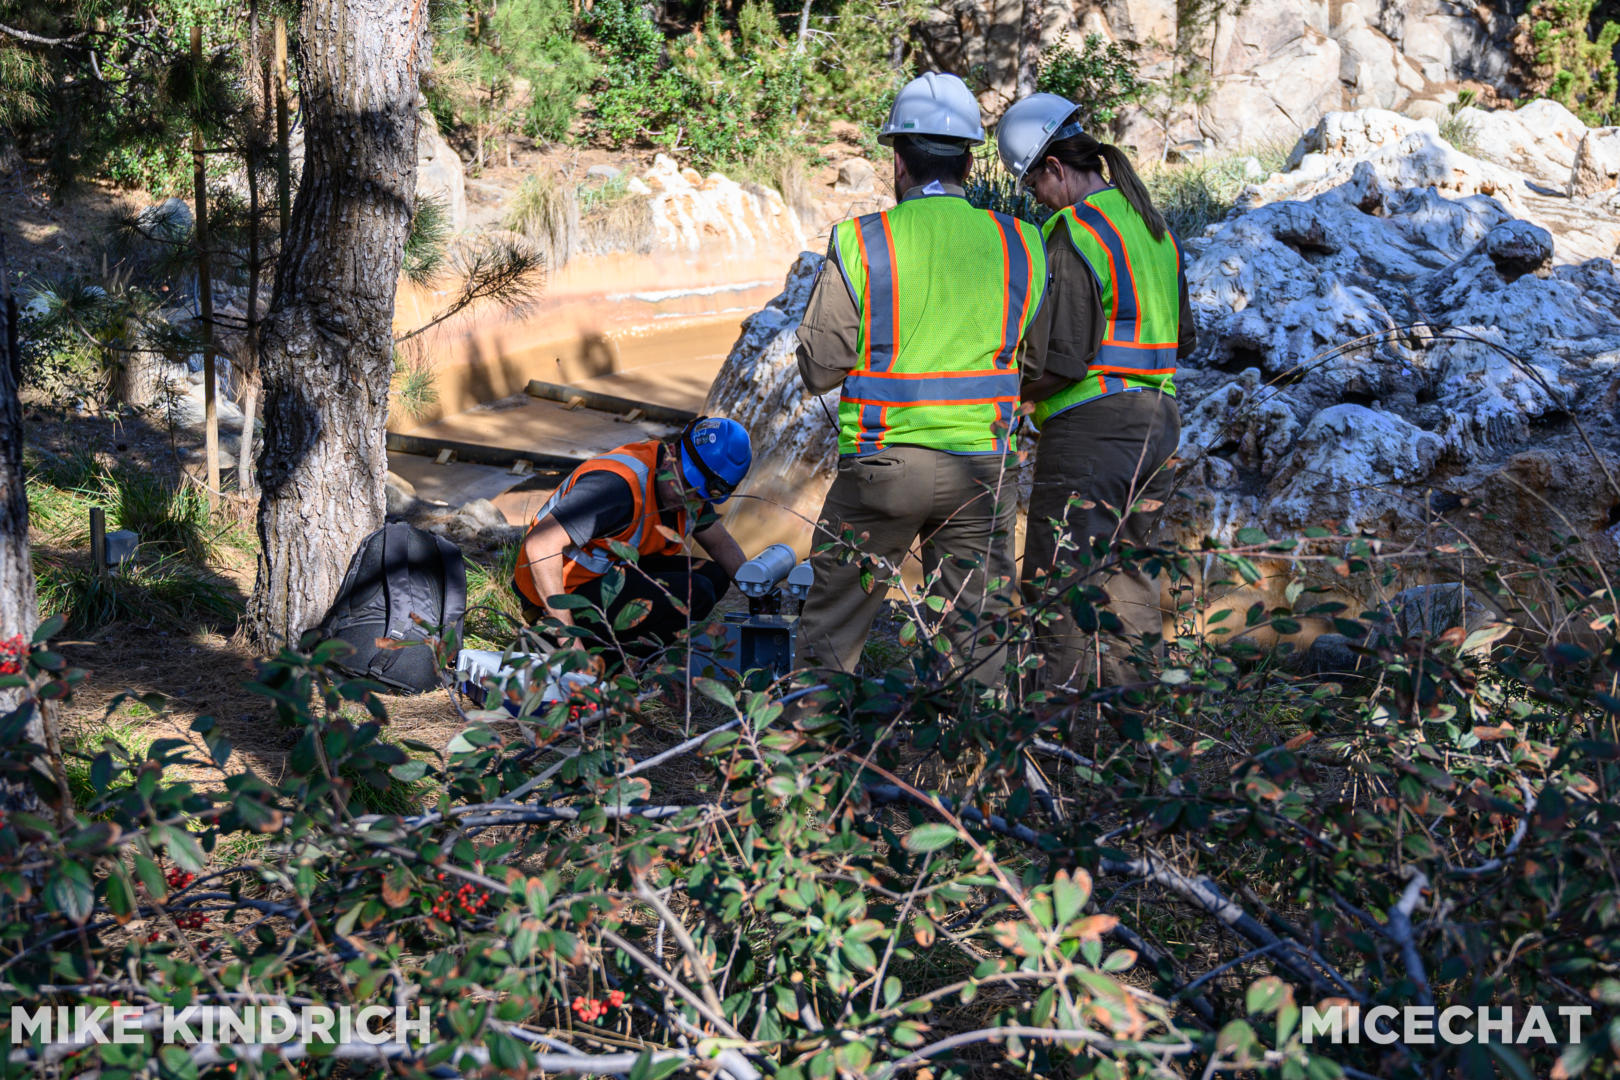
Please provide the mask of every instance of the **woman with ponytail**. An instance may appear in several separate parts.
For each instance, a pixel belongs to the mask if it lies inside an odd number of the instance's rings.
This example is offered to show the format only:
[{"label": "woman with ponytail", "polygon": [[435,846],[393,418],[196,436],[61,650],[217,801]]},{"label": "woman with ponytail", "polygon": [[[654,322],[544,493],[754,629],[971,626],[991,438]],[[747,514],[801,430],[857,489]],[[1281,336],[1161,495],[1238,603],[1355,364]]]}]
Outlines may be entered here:
[{"label": "woman with ponytail", "polygon": [[1192,351],[1196,341],[1179,245],[1124,152],[1086,132],[1075,119],[1076,105],[1056,95],[1038,93],[1011,106],[996,131],[1002,164],[1053,214],[1044,227],[1052,282],[1048,302],[1053,308],[1045,374],[1023,385],[1040,433],[1021,576],[1022,589],[1030,602],[1081,579],[1102,585],[1123,632],[1089,634],[1074,626],[1067,605],[1059,605],[1062,621],[1048,627],[1040,644],[1046,660],[1045,686],[1081,688],[1088,679],[1111,685],[1138,679],[1128,654],[1146,634],[1155,641],[1163,632],[1159,579],[1110,558],[1100,563],[1092,545],[1140,548],[1151,544],[1172,483],[1169,462],[1178,447],[1180,427],[1173,380],[1177,361]]}]

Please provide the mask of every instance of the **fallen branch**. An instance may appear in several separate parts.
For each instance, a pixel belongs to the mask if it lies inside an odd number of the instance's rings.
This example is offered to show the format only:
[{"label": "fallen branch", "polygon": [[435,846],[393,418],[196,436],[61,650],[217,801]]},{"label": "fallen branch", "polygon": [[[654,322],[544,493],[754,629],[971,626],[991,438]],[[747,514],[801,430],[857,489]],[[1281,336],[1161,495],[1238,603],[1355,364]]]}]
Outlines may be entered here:
[{"label": "fallen branch", "polygon": [[1399,901],[1389,909],[1386,936],[1399,947],[1408,974],[1416,984],[1419,1004],[1432,1007],[1433,1001],[1431,989],[1422,960],[1415,943],[1411,918],[1421,898],[1422,891],[1429,886],[1429,876],[1415,867],[1410,867],[1411,875]]}]

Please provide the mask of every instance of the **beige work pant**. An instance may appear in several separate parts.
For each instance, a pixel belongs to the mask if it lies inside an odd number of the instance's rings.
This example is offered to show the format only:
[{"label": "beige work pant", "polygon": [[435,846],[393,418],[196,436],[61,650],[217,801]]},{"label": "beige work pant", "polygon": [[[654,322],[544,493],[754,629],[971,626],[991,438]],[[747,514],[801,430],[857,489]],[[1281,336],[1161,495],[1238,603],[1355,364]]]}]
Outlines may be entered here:
[{"label": "beige work pant", "polygon": [[[854,671],[869,631],[888,591],[886,581],[897,572],[912,544],[920,538],[923,571],[934,583],[930,592],[946,601],[939,625],[952,643],[953,667],[988,686],[1001,686],[1005,636],[974,625],[1007,612],[1017,574],[1012,554],[1017,492],[1015,458],[998,455],[958,455],[921,447],[897,446],[864,457],[844,456],[820,514],[817,547],[852,529],[858,553],[848,560],[848,546],[840,541],[811,557],[815,578],[797,630],[799,664]],[[862,588],[862,555],[885,563],[874,571],[870,591]]]},{"label": "beige work pant", "polygon": [[[1021,581],[1026,602],[1033,605],[1079,579],[1101,586],[1125,633],[1087,633],[1076,627],[1067,604],[1060,601],[1050,605],[1062,618],[1037,633],[1037,645],[1046,661],[1040,683],[1047,687],[1081,687],[1089,680],[1101,685],[1117,685],[1139,679],[1128,653],[1144,633],[1162,634],[1161,580],[1133,568],[1121,569],[1111,557],[1099,564],[1091,552],[1091,537],[1139,548],[1154,543],[1163,506],[1173,488],[1172,470],[1165,465],[1179,446],[1180,424],[1175,398],[1151,390],[1112,394],[1081,404],[1050,419],[1041,431],[1028,516]],[[1079,549],[1058,550],[1059,534]]]}]

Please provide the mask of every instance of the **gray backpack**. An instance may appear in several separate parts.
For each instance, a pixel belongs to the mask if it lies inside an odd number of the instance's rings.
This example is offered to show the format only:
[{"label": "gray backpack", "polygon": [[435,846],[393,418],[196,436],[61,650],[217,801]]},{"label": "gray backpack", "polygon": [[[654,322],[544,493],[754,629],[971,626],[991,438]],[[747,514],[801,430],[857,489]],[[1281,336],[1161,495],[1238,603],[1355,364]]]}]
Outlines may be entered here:
[{"label": "gray backpack", "polygon": [[460,638],[468,599],[463,555],[455,544],[403,522],[394,522],[366,537],[353,557],[337,596],[317,630],[321,640],[339,639],[350,643],[355,652],[336,662],[341,670],[403,691],[422,692],[442,686],[443,680],[431,648],[425,644],[393,649],[377,648],[376,639],[425,642],[427,632],[411,618],[413,613],[431,626],[453,626]]}]

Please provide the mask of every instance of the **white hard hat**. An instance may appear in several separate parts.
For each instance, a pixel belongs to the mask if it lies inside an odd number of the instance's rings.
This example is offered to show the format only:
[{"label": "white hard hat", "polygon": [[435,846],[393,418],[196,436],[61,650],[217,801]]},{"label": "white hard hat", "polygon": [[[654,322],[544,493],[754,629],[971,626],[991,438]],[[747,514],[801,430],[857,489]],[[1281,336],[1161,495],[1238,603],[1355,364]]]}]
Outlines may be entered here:
[{"label": "white hard hat", "polygon": [[921,137],[925,148],[933,140],[949,140],[975,145],[985,141],[978,101],[962,80],[953,74],[928,72],[913,80],[900,90],[879,135],[880,144],[892,146],[895,136]]},{"label": "white hard hat", "polygon": [[1050,143],[1082,133],[1084,129],[1080,123],[1064,124],[1076,112],[1077,106],[1066,98],[1050,93],[1036,93],[1015,103],[1006,111],[996,129],[998,153],[1003,164],[1017,181],[1022,181],[1029,169],[1040,160]]}]

